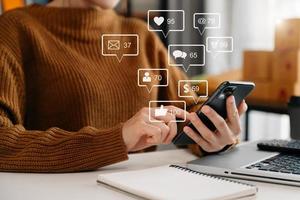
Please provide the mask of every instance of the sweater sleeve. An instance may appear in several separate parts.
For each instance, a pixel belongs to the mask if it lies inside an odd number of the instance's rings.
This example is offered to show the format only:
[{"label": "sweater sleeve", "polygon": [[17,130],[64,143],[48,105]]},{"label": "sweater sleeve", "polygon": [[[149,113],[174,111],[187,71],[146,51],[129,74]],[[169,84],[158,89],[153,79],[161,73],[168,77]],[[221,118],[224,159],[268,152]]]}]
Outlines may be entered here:
[{"label": "sweater sleeve", "polygon": [[122,125],[120,124],[114,127],[107,129],[99,129],[92,127],[84,127],[76,132],[69,132],[56,127],[50,128],[46,131],[32,130],[26,130],[23,123],[26,110],[25,103],[26,88],[21,63],[14,57],[15,53],[5,49],[0,43],[0,171],[27,172],[71,172],[92,170],[127,159],[127,151],[121,134]]}]

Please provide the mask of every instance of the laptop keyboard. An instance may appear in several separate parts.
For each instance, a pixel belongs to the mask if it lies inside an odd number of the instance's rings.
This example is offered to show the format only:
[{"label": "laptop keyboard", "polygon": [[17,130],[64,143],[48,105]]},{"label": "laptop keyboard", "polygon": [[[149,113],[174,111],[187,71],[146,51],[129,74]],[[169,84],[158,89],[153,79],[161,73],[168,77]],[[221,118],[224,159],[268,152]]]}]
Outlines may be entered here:
[{"label": "laptop keyboard", "polygon": [[246,169],[255,169],[265,171],[277,172],[282,173],[295,174],[300,175],[300,155],[292,155],[282,154],[278,154],[278,155],[256,163],[248,166],[247,165]]}]

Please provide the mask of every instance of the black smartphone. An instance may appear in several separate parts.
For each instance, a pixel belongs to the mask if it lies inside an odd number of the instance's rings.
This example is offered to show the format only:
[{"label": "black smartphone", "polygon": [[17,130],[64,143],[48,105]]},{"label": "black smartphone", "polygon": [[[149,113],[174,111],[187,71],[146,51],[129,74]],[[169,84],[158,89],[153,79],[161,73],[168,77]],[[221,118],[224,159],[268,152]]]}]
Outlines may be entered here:
[{"label": "black smartphone", "polygon": [[[246,98],[254,88],[255,84],[251,82],[237,81],[226,81],[219,85],[219,86],[209,98],[203,104],[197,112],[197,114],[202,122],[212,131],[216,131],[216,128],[212,122],[201,112],[201,108],[205,105],[207,105],[214,109],[217,113],[225,119],[227,118],[226,100],[229,96],[233,95],[237,106],[242,102],[242,100]],[[173,143],[177,145],[181,145],[194,144],[195,142],[188,136],[182,131],[183,127],[187,125],[197,132],[196,128],[192,125],[193,124],[189,122],[184,124],[178,122],[178,127],[181,127],[177,134],[173,140]]]}]

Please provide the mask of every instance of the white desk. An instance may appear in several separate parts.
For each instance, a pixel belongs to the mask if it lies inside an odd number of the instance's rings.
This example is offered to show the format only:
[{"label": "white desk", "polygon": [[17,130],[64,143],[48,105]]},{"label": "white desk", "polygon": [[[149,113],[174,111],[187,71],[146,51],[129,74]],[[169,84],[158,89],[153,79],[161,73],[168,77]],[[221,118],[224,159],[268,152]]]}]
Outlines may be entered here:
[{"label": "white desk", "polygon": [[[171,150],[167,151],[163,151],[130,155],[130,160],[101,169],[99,171],[80,173],[58,174],[35,174],[13,173],[0,173],[0,200],[57,200],[61,199],[68,200],[116,200],[120,199],[124,200],[129,199],[134,199],[134,197],[125,194],[97,184],[96,181],[98,173],[117,171],[138,169],[176,163],[176,164],[185,163],[196,158],[186,150]],[[257,185],[259,189],[257,196],[257,199],[261,200],[272,199],[289,200],[300,199],[300,188],[296,187],[254,182],[250,183]]]}]

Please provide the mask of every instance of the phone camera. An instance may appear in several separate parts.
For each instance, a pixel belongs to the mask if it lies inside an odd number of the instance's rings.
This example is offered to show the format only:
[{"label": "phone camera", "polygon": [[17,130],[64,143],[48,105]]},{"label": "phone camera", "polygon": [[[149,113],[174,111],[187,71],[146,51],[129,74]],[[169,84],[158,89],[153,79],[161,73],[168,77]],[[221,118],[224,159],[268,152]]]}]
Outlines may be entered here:
[{"label": "phone camera", "polygon": [[236,88],[237,87],[229,87],[224,90],[224,95],[227,97],[231,96],[234,92]]}]

